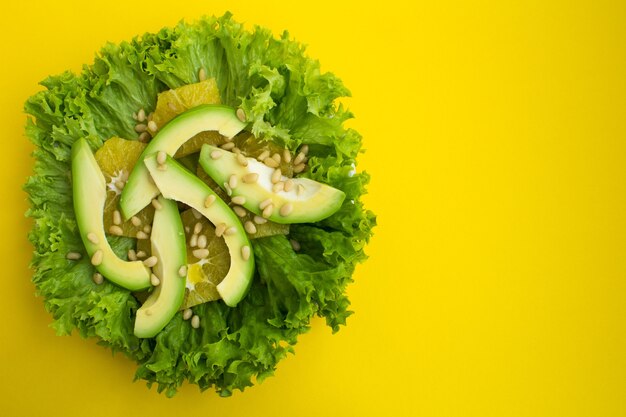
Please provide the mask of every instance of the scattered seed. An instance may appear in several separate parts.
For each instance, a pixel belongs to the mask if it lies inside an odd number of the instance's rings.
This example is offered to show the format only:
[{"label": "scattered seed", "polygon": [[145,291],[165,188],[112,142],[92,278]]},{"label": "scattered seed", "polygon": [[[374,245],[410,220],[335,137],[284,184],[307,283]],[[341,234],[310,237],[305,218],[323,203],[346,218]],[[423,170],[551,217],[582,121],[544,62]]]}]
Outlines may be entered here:
[{"label": "scattered seed", "polygon": [[121,213],[117,210],[116,209],[113,213],[113,223],[116,225],[120,225],[122,222]]},{"label": "scattered seed", "polygon": [[227,182],[223,183],[224,187],[224,188],[228,196],[231,196],[232,194],[232,189],[229,184],[230,183]]},{"label": "scattered seed", "polygon": [[153,132],[156,132],[158,128],[157,123],[152,120],[151,119],[148,123],[148,129]]},{"label": "scattered seed", "polygon": [[229,227],[224,231],[224,235],[230,236],[231,235],[235,234],[237,231],[236,227],[232,226],[230,227]]},{"label": "scattered seed", "polygon": [[281,160],[281,157],[279,153],[275,153],[272,155],[272,159],[273,159],[278,163],[280,164]]},{"label": "scattered seed", "polygon": [[141,221],[138,217],[134,216],[131,218],[131,222],[135,227],[139,227],[140,226],[142,222]]},{"label": "scattered seed", "polygon": [[151,256],[143,261],[144,266],[145,266],[150,268],[155,266],[158,262],[158,260],[156,256]]},{"label": "scattered seed", "polygon": [[151,274],[151,284],[154,286],[158,286],[160,284],[160,280],[155,274]]},{"label": "scattered seed", "polygon": [[304,193],[305,189],[305,188],[302,184],[298,184],[297,191],[297,195],[300,195]]},{"label": "scattered seed", "polygon": [[288,149],[284,149],[282,159],[283,157],[284,162],[288,163],[291,162],[292,157],[291,154]]},{"label": "scattered seed", "polygon": [[304,163],[301,163],[297,165],[293,168],[294,173],[300,173],[305,170],[306,166]]},{"label": "scattered seed", "polygon": [[138,111],[137,115],[137,119],[140,123],[141,122],[145,121],[146,117],[146,114],[144,109],[142,108]]},{"label": "scattered seed", "polygon": [[193,256],[199,259],[203,259],[208,257],[209,253],[209,250],[205,248],[201,249],[196,249],[192,251]]},{"label": "scattered seed", "polygon": [[229,182],[228,183],[231,189],[231,190],[237,187],[238,183],[238,180],[236,174],[232,174],[229,178]]},{"label": "scattered seed", "polygon": [[291,203],[287,203],[282,206],[281,207],[279,211],[280,215],[284,217],[289,215],[293,210],[293,206]]},{"label": "scattered seed", "polygon": [[179,111],[178,110],[177,106],[172,102],[168,102],[167,104],[170,109],[171,110],[175,112]]},{"label": "scattered seed", "polygon": [[198,236],[197,234],[193,234],[191,238],[189,243],[190,247],[195,247],[197,246]]},{"label": "scattered seed", "polygon": [[137,256],[135,250],[131,249],[129,249],[127,255],[127,256],[130,261],[135,261],[137,260]]},{"label": "scattered seed", "polygon": [[103,275],[97,272],[95,272],[92,277],[93,282],[97,285],[98,285],[102,284],[104,280]]},{"label": "scattered seed", "polygon": [[294,251],[299,251],[301,248],[301,246],[299,242],[293,239],[290,239],[290,243]]},{"label": "scattered seed", "polygon": [[264,210],[263,208],[262,216],[265,218],[268,218],[272,215],[273,211],[273,204],[268,205]]},{"label": "scattered seed", "polygon": [[259,208],[260,210],[264,210],[268,205],[272,204],[272,200],[273,199],[269,198],[263,201],[259,204]]},{"label": "scattered seed", "polygon": [[259,176],[257,173],[247,173],[249,174],[245,174],[242,178],[242,181],[245,183],[254,183],[258,180]]},{"label": "scattered seed", "polygon": [[304,153],[300,152],[300,154],[299,152],[293,161],[293,164],[296,165],[297,165],[303,162],[306,156]]},{"label": "scattered seed", "polygon": [[291,179],[287,179],[284,184],[284,191],[288,192],[292,190],[295,184],[293,180]]},{"label": "scattered seed", "polygon": [[243,207],[239,206],[233,206],[232,208],[238,217],[245,217],[247,214],[247,212]]},{"label": "scattered seed", "polygon": [[109,233],[112,235],[120,236],[124,233],[123,232],[122,228],[116,225],[112,225],[109,229]]},{"label": "scattered seed", "polygon": [[163,164],[159,165],[158,163],[157,168],[158,170],[163,171],[167,171],[168,167],[168,165]]},{"label": "scattered seed", "polygon": [[189,226],[185,226],[185,231],[187,234],[190,233],[190,229]]},{"label": "scattered seed", "polygon": [[66,259],[69,260],[79,260],[82,258],[82,254],[77,252],[68,252],[66,255]]},{"label": "scattered seed", "polygon": [[238,154],[237,155],[237,160],[240,165],[246,167],[248,166],[248,161],[246,157],[242,154],[240,153]]},{"label": "scattered seed", "polygon": [[309,146],[306,144],[305,144],[301,146],[300,151],[302,153],[305,155],[307,155],[309,151]]},{"label": "scattered seed", "polygon": [[147,132],[142,132],[139,136],[139,141],[143,143],[147,143],[151,137],[151,135]]},{"label": "scattered seed", "polygon": [[250,248],[248,245],[244,245],[241,249],[241,254],[244,261],[246,261],[249,259],[251,252],[250,253]]},{"label": "scattered seed", "polygon": [[200,319],[198,315],[193,315],[193,317],[191,319],[191,325],[194,329],[198,329],[200,326]]},{"label": "scattered seed", "polygon": [[138,133],[142,133],[146,131],[147,127],[145,124],[141,123],[136,125],[135,124],[134,130]]},{"label": "scattered seed", "polygon": [[212,194],[207,196],[204,202],[204,207],[207,208],[211,206],[215,201],[216,199],[215,195]]},{"label": "scattered seed", "polygon": [[136,238],[141,240],[144,239],[148,239],[149,236],[144,232],[142,231],[138,231],[136,234]]},{"label": "scattered seed", "polygon": [[274,159],[270,157],[268,157],[263,160],[263,162],[264,164],[272,168],[277,168],[279,165],[279,163]]},{"label": "scattered seed", "polygon": [[246,201],[246,198],[243,196],[235,196],[230,200],[235,204],[240,205],[244,205]]},{"label": "scattered seed", "polygon": [[197,247],[201,249],[203,249],[207,247],[207,239],[206,235],[199,235],[197,239]]},{"label": "scattered seed", "polygon": [[236,115],[237,117],[240,121],[245,123],[246,121],[246,115],[244,110],[240,108],[238,108],[236,112]]},{"label": "scattered seed", "polygon": [[215,150],[210,153],[210,157],[215,160],[221,157],[222,156],[222,152],[218,150]]},{"label": "scattered seed", "polygon": [[199,222],[197,222],[194,226],[194,234],[200,234],[203,228],[203,224]]},{"label": "scattered seed", "polygon": [[97,235],[95,233],[91,232],[90,231],[87,235],[87,239],[92,243],[94,244],[98,244],[99,243],[99,239]]},{"label": "scattered seed", "polygon": [[157,199],[153,199],[151,203],[153,207],[157,210],[161,210],[162,209],[162,205],[161,204]]},{"label": "scattered seed", "polygon": [[142,251],[138,251],[137,253],[136,251],[136,256],[138,259],[142,259],[147,257],[147,256],[146,252]]},{"label": "scattered seed", "polygon": [[187,271],[188,273],[187,267],[188,266],[184,265],[180,267],[178,271],[179,276],[184,278],[185,277],[187,276]]},{"label": "scattered seed", "polygon": [[234,142],[227,142],[219,146],[225,150],[232,150],[235,146]]},{"label": "scattered seed", "polygon": [[114,182],[116,183],[115,184],[116,188],[120,190],[120,191],[124,188],[125,184],[123,181],[118,180]]},{"label": "scattered seed", "polygon": [[133,112],[132,116],[134,120],[137,120],[138,118],[138,116],[136,112]]},{"label": "scattered seed", "polygon": [[258,160],[262,162],[263,161],[268,157],[270,156],[270,152],[268,150],[264,150],[257,158]]},{"label": "scattered seed", "polygon": [[151,121],[153,118],[154,113],[152,112],[148,114],[147,119],[149,121]]},{"label": "scattered seed", "polygon": [[164,164],[166,161],[167,156],[166,152],[162,151],[159,151],[157,154],[157,163],[160,164]]},{"label": "scattered seed", "polygon": [[253,221],[257,224],[263,224],[267,223],[267,220],[261,216],[255,215],[253,219]]},{"label": "scattered seed", "polygon": [[202,214],[195,209],[192,209],[192,213],[195,219],[197,220],[201,218],[202,216]]},{"label": "scattered seed", "polygon": [[193,312],[192,309],[188,308],[183,311],[183,318],[184,320],[188,320],[193,316]]},{"label": "scattered seed", "polygon": [[152,315],[152,311],[148,309],[145,310],[145,314],[146,316],[150,316]]},{"label": "scattered seed", "polygon": [[247,233],[251,234],[255,234],[257,231],[257,229],[254,223],[250,221],[246,221],[244,225],[244,227]]},{"label": "scattered seed", "polygon": [[221,237],[227,227],[226,224],[222,223],[221,223],[215,227],[215,233],[217,237]]},{"label": "scattered seed", "polygon": [[275,168],[271,176],[271,182],[274,184],[278,183],[281,179],[282,173],[280,168]]},{"label": "scattered seed", "polygon": [[283,191],[285,183],[283,182],[279,182],[275,184],[274,184],[272,188],[272,189],[274,193],[279,193],[277,192]]},{"label": "scattered seed", "polygon": [[241,154],[241,150],[237,147],[233,147],[231,151],[232,152],[238,155]]},{"label": "scattered seed", "polygon": [[207,77],[206,74],[206,72],[204,68],[200,68],[198,72],[198,75],[199,81],[205,81]]},{"label": "scattered seed", "polygon": [[99,249],[92,255],[91,260],[91,264],[95,266],[97,266],[101,264],[103,260],[103,251]]},{"label": "scattered seed", "polygon": [[148,234],[151,232],[151,225],[148,225],[148,224],[143,227],[143,231]]}]

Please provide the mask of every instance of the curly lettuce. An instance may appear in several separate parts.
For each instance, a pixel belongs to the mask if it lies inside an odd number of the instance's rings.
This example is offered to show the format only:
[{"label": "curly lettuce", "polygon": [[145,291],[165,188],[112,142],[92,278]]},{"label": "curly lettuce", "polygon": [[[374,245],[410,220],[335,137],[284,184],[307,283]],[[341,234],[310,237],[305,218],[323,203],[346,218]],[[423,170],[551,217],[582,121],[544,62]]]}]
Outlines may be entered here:
[{"label": "curly lettuce", "polygon": [[[209,17],[192,24],[184,23],[116,45],[109,43],[79,75],[68,72],[43,80],[44,89],[27,100],[25,110],[30,115],[25,132],[36,147],[34,172],[25,185],[32,206],[26,214],[35,220],[29,238],[34,247],[33,282],[54,320],[53,327],[60,336],[76,331],[83,337],[96,337],[100,343],[133,359],[138,365],[135,377],[171,397],[186,380],[205,390],[211,387],[224,397],[271,376],[279,360],[292,351],[298,335],[308,330],[311,317],[318,315],[336,332],[351,313],[345,291],[356,265],[366,259],[363,249],[371,236],[376,217],[359,202],[369,178],[365,172],[356,173],[354,169],[361,144],[360,134],[341,125],[353,115],[334,101],[350,93],[332,73],[321,73],[319,63],[305,55],[304,47],[290,38],[286,31],[277,39],[268,30],[257,27],[249,31],[227,14],[221,17]],[[67,260],[65,255],[72,251],[84,253],[73,210],[70,167],[70,148],[78,138],[86,138],[95,151],[111,136],[137,139],[132,114],[140,108],[154,110],[158,92],[197,81],[200,67],[217,80],[223,103],[244,108],[256,136],[294,150],[303,142],[310,146],[309,169],[305,175],[345,191],[347,197],[339,212],[319,223],[294,225],[289,236],[277,235],[252,241],[257,270],[250,292],[235,309],[220,301],[203,304],[194,308],[203,325],[195,330],[178,314],[155,338],[139,339],[133,335],[133,319],[139,303],[132,293],[109,282],[97,286],[91,279],[94,269],[86,257],[78,261]],[[136,242],[130,238],[110,237],[111,248],[123,259]],[[303,248],[296,253],[288,239],[296,239]]]}]

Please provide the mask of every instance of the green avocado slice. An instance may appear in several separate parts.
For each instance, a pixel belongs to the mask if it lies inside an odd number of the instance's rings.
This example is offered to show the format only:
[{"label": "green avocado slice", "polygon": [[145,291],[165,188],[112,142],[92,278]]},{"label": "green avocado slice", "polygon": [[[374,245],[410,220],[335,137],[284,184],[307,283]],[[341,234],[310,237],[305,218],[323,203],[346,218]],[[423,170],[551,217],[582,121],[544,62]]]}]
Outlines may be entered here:
[{"label": "green avocado slice", "polygon": [[109,280],[132,291],[144,289],[150,287],[150,271],[139,261],[128,262],[118,258],[109,245],[104,230],[103,215],[106,196],[106,181],[86,140],[82,138],[73,143],[72,152],[73,203],[78,226],[83,243],[97,270]]},{"label": "green avocado slice", "polygon": [[226,231],[222,234],[230,255],[230,268],[225,278],[217,286],[217,290],[226,304],[233,307],[244,297],[250,286],[255,268],[254,259],[250,242],[242,225],[237,216],[230,208],[212,189],[169,156],[166,159],[165,163],[161,166],[157,162],[156,155],[151,155],[144,159],[144,163],[158,189],[164,197],[181,202],[193,208],[203,215],[217,227],[226,227]]},{"label": "green avocado slice", "polygon": [[165,327],[179,309],[183,301],[185,286],[185,272],[180,269],[186,264],[186,244],[184,231],[177,204],[160,196],[158,199],[159,207],[155,212],[151,236],[151,254],[157,258],[157,262],[152,271],[160,281],[144,303],[137,311],[134,330],[134,334],[138,337],[143,338],[153,337]]},{"label": "green avocado slice", "polygon": [[[200,153],[199,164],[212,179],[224,189],[230,188],[229,184],[231,176],[235,176],[237,186],[231,189],[232,197],[241,196],[246,200],[241,204],[251,212],[263,216],[276,223],[287,224],[316,222],[330,216],[340,208],[345,198],[344,192],[325,184],[306,178],[292,178],[292,190],[273,192],[272,176],[275,170],[252,158],[246,158],[247,162],[245,166],[238,162],[236,154],[205,144]],[[246,181],[247,175],[258,175],[254,181]],[[264,208],[271,203],[272,208],[264,212]],[[281,176],[279,180],[285,182],[289,178]]]},{"label": "green avocado slice", "polygon": [[[162,150],[169,155],[174,155],[179,148],[188,140],[197,134],[204,131],[218,131],[221,135],[231,138],[241,131],[247,125],[237,117],[237,111],[231,107],[220,105],[200,105],[177,116],[160,129],[156,136],[152,139],[141,155],[139,160],[143,160],[147,156]],[[120,206],[122,213],[126,219],[130,218],[150,203],[152,199],[159,194],[158,188],[150,181],[150,177],[145,166],[139,162],[133,169],[125,186],[120,198]]]}]

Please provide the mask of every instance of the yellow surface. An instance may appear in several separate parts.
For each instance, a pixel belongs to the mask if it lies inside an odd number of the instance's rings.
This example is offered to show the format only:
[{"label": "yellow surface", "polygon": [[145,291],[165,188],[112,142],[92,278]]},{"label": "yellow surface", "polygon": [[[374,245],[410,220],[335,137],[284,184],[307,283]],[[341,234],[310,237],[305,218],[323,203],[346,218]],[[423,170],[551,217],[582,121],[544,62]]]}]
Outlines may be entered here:
[{"label": "yellow surface", "polygon": [[[626,6],[623,1],[423,2],[386,1],[366,6],[337,1],[291,2],[162,1],[140,2],[56,1],[47,6],[11,1],[2,6],[0,88],[2,138],[2,263],[0,416],[17,416],[418,416],[626,416]],[[259,386],[225,399],[188,385],[172,400],[131,382],[135,367],[128,361],[76,336],[59,338],[47,327],[50,321],[29,280],[30,246],[25,238],[30,223],[22,216],[27,206],[21,186],[32,167],[31,147],[22,136],[22,102],[36,90],[38,80],[68,68],[78,70],[106,40],[115,42],[204,14],[221,14],[228,6],[238,20],[268,26],[278,34],[284,27],[309,46],[309,53],[346,81],[355,97],[346,101],[359,118],[350,123],[364,135],[367,151],[360,164],[373,175],[367,203],[379,216],[379,226],[368,252],[371,257],[357,272],[349,291],[356,313],[336,336],[315,319],[312,331],[300,338],[296,354],[280,364],[275,376]]]}]

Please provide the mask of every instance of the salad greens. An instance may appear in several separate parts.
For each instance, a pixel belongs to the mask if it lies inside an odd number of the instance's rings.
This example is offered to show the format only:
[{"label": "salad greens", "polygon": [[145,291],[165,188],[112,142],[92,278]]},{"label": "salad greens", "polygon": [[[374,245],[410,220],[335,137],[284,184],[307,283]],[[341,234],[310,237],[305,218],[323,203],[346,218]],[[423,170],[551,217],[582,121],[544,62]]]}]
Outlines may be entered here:
[{"label": "salad greens", "polygon": [[[359,133],[341,126],[352,114],[333,100],[350,94],[338,78],[329,73],[321,73],[319,63],[305,56],[303,46],[290,38],[287,32],[275,39],[268,30],[257,27],[248,32],[228,15],[205,18],[193,24],[184,23],[116,45],[106,44],[92,65],[85,66],[79,76],[69,72],[46,78],[41,84],[47,89],[29,98],[24,108],[30,116],[25,132],[36,146],[34,174],[25,185],[32,207],[26,214],[34,219],[34,227],[28,236],[34,246],[33,281],[54,319],[53,327],[59,335],[70,334],[75,328],[82,337],[97,337],[102,345],[123,353],[138,363],[136,376],[171,397],[186,379],[204,390],[212,387],[224,397],[272,374],[278,361],[292,351],[298,335],[308,330],[311,317],[320,315],[335,332],[351,313],[345,291],[357,263],[366,259],[363,249],[370,237],[376,217],[359,202],[369,178],[366,173],[354,173],[354,164],[362,142]],[[99,286],[92,282],[94,268],[86,257],[76,262],[65,259],[68,251],[84,252],[73,209],[70,157],[72,143],[83,137],[95,151],[112,135],[136,140],[132,115],[139,108],[154,109],[158,92],[198,81],[199,67],[216,80],[223,104],[244,108],[254,135],[293,150],[303,143],[310,145],[309,169],[301,175],[323,182],[347,193],[340,211],[319,223],[292,225],[289,236],[277,235],[252,240],[257,270],[249,294],[233,309],[221,301],[204,303],[193,308],[204,324],[196,330],[178,313],[155,338],[139,339],[133,335],[134,316],[141,304],[132,293],[107,281]],[[126,260],[128,249],[136,247],[134,238],[108,236],[109,243],[116,254]],[[295,252],[288,239],[297,239],[302,250]]]}]

